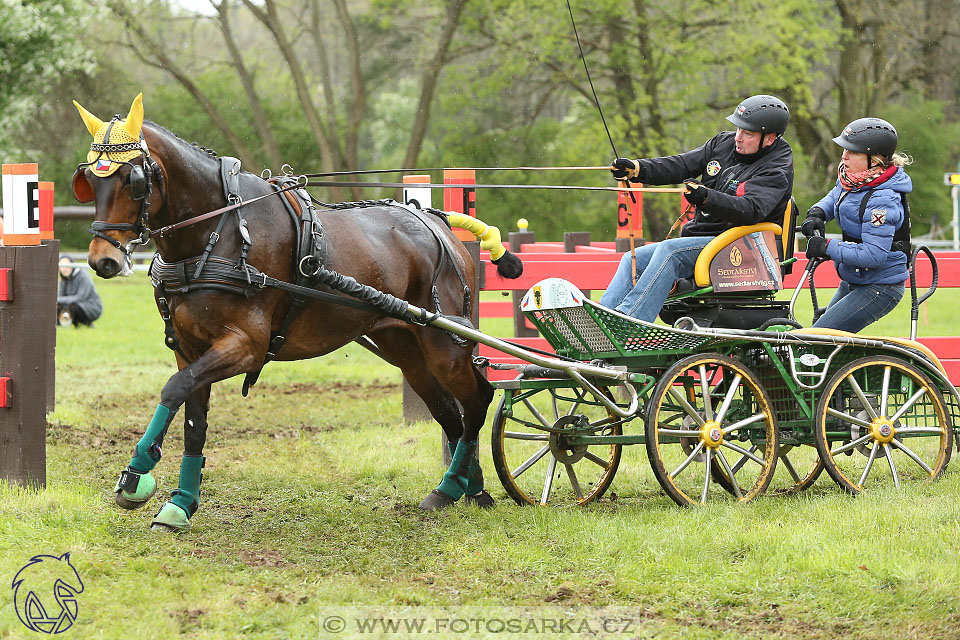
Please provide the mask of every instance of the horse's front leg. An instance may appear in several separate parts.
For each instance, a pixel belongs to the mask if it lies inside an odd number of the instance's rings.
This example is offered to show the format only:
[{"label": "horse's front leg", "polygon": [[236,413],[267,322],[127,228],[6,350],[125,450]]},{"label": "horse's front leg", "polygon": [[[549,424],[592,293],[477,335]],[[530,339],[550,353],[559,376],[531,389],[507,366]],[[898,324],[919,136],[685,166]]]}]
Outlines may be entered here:
[{"label": "horse's front leg", "polygon": [[[162,443],[170,424],[181,406],[187,401],[185,421],[185,450],[181,465],[181,485],[170,501],[160,511],[166,515],[157,524],[176,529],[186,529],[195,507],[191,508],[199,492],[200,470],[203,464],[202,448],[205,440],[206,421],[210,384],[250,369],[257,361],[247,337],[234,334],[229,337],[219,340],[197,360],[187,366],[178,358],[181,369],[168,380],[161,393],[161,400],[145,433],[137,445],[129,465],[121,475],[116,488],[118,505],[127,508],[136,508],[146,503],[156,490],[156,484],[150,472],[160,460]],[[185,515],[181,518],[166,517],[173,513],[179,515],[167,506],[171,504]]]},{"label": "horse's front leg", "polygon": [[183,375],[188,363],[178,354],[176,355],[179,372],[169,379],[161,394],[161,400],[144,434],[135,447],[134,453],[128,466],[121,474],[114,489],[117,504],[123,508],[131,510],[143,506],[156,493],[156,482],[150,472],[162,458],[161,447],[167,431],[179,407],[185,401],[183,386],[190,377]]},{"label": "horse's front leg", "polygon": [[198,508],[204,462],[203,449],[206,440],[207,418],[211,385],[205,385],[190,394],[185,404],[184,427],[184,451],[181,461],[178,488],[172,492],[171,499],[164,504],[151,522],[152,529],[184,531],[190,527],[190,519]]}]

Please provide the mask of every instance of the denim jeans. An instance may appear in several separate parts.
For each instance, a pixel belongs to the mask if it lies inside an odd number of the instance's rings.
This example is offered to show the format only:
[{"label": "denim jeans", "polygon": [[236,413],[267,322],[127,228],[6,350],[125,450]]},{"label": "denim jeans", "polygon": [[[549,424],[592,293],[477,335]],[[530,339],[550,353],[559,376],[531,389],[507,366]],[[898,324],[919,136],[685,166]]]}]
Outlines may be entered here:
[{"label": "denim jeans", "polygon": [[696,260],[701,251],[714,237],[709,236],[670,238],[654,244],[646,245],[635,250],[636,260],[637,284],[633,284],[630,252],[625,253],[611,282],[600,300],[600,304],[649,323],[655,321],[676,280],[693,276]]},{"label": "denim jeans", "polygon": [[893,310],[904,294],[905,289],[904,284],[881,284],[853,285],[841,280],[840,286],[828,305],[827,310],[813,326],[819,328],[827,328],[856,333]]}]

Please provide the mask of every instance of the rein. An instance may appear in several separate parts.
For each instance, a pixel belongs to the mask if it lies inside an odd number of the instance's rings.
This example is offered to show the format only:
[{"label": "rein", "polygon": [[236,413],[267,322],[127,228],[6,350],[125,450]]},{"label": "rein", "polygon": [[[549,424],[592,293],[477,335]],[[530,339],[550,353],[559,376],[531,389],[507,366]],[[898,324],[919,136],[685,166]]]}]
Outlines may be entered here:
[{"label": "rein", "polygon": [[628,192],[682,193],[686,190],[681,187],[611,187],[567,185],[536,185],[482,184],[454,184],[420,183],[359,182],[317,181],[309,180],[305,185],[311,187],[368,187],[391,188],[412,188],[473,189],[535,189],[558,190],[574,190]]},{"label": "rein", "polygon": [[227,212],[266,198],[288,191],[303,187],[308,183],[299,181],[297,182],[269,193],[247,200],[240,200],[224,207],[154,230],[149,230],[149,235],[153,237],[157,236],[164,237],[169,233],[173,231],[217,216]]}]

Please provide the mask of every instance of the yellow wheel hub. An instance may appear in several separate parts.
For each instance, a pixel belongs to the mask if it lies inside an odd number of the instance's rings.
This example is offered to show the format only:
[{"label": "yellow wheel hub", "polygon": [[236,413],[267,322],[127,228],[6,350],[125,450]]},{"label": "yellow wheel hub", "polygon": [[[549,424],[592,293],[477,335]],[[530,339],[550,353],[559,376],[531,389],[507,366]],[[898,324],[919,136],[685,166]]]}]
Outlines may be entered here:
[{"label": "yellow wheel hub", "polygon": [[714,449],[718,449],[723,441],[723,435],[718,422],[710,420],[705,422],[700,431],[700,438],[706,447]]},{"label": "yellow wheel hub", "polygon": [[893,423],[885,417],[876,417],[871,423],[870,428],[872,439],[879,443],[887,444],[894,440],[896,433]]}]

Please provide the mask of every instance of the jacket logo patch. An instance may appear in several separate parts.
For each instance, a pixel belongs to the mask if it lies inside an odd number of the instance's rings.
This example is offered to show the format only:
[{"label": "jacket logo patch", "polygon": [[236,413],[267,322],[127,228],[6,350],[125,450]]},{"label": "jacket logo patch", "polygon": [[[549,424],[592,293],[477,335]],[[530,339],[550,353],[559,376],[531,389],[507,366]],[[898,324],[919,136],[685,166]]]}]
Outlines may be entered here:
[{"label": "jacket logo patch", "polygon": [[706,167],[706,171],[709,176],[714,176],[718,174],[721,168],[720,162],[713,160],[708,163]]},{"label": "jacket logo patch", "polygon": [[871,221],[872,221],[873,226],[881,226],[885,221],[887,213],[885,209],[875,209],[871,211],[872,217]]}]

